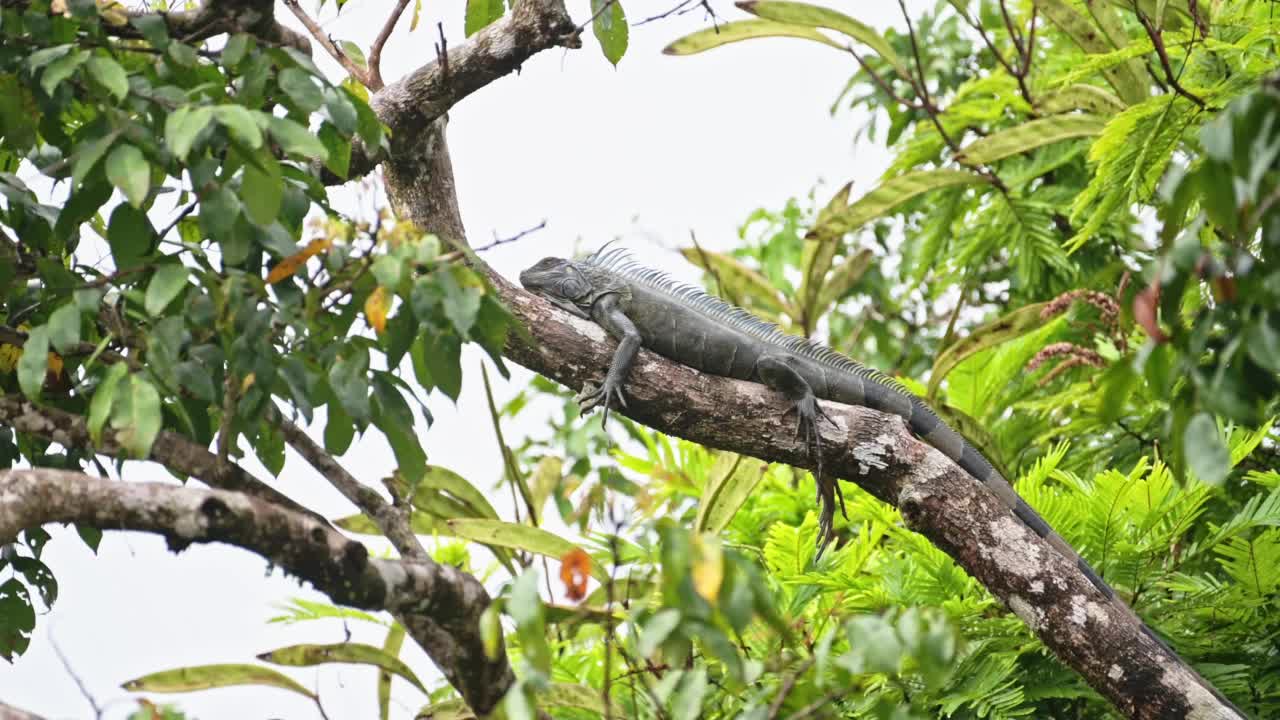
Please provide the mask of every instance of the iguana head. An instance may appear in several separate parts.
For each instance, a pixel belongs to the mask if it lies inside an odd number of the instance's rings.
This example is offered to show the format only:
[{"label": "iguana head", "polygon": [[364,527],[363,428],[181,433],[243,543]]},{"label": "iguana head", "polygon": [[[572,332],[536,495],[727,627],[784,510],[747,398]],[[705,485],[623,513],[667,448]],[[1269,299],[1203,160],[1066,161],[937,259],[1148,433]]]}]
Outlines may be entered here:
[{"label": "iguana head", "polygon": [[580,317],[590,319],[589,311],[597,296],[595,289],[586,275],[577,263],[559,258],[547,257],[520,273],[519,279],[525,289],[548,300],[559,307]]}]

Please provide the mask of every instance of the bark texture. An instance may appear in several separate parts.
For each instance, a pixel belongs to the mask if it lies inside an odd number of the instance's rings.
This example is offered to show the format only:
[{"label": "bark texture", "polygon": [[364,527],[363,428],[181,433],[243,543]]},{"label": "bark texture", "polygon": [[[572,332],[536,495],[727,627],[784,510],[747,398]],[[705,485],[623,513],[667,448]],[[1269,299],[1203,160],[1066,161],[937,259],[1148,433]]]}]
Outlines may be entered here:
[{"label": "bark texture", "polygon": [[[900,419],[864,408],[823,403],[838,428],[823,427],[823,471],[855,482],[877,497],[901,509],[908,526],[930,538],[1021,617],[1056,655],[1129,717],[1150,720],[1175,718],[1234,719],[1241,717],[1202,686],[1184,662],[1152,640],[1120,610],[1105,600],[1077,568],[1020,523],[993,494],[937,451],[912,436]],[[628,417],[662,432],[718,448],[806,468],[816,466],[806,446],[795,438],[794,417],[783,418],[788,403],[764,386],[701,373],[642,350],[627,382]],[[440,113],[473,89],[473,81],[497,76],[469,71],[456,91],[438,65],[429,65],[374,97],[375,108],[401,142],[384,165],[387,190],[397,214],[454,243],[466,244]],[[573,317],[524,292],[485,267],[500,296],[530,333],[532,344],[514,334],[507,344],[508,357],[521,365],[576,390],[587,382],[599,383],[610,363],[615,343],[596,324]],[[558,43],[556,33],[536,29],[558,27],[563,9],[557,1],[527,0],[485,42],[486,52],[467,53],[468,62],[487,62],[502,70],[518,66],[519,58]],[[528,11],[539,9],[548,15],[540,22]],[[523,49],[509,42],[530,42]]]},{"label": "bark texture", "polygon": [[482,585],[473,577],[453,567],[426,560],[372,558],[362,543],[348,538],[320,520],[241,493],[150,483],[116,482],[75,472],[43,468],[31,470],[0,471],[0,546],[15,541],[20,531],[48,523],[73,523],[109,530],[132,530],[161,534],[176,552],[194,543],[221,542],[254,552],[327,594],[336,603],[371,610],[387,610],[400,619],[413,638],[440,664],[448,679],[476,707],[493,708],[512,681],[509,667],[485,659],[477,619],[491,601]]}]

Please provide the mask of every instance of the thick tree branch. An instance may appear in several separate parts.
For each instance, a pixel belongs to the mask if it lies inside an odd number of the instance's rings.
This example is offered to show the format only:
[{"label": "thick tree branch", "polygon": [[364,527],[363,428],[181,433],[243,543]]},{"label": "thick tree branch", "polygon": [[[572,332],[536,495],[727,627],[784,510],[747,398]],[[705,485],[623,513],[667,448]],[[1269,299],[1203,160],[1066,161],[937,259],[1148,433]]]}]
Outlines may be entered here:
[{"label": "thick tree branch", "polygon": [[407,7],[409,0],[398,0],[397,5],[392,11],[374,42],[368,55],[369,81],[368,87],[374,91],[382,89],[384,83],[381,73],[381,54],[394,28]]},{"label": "thick tree branch", "polygon": [[107,530],[133,530],[162,534],[176,551],[196,542],[222,542],[250,550],[313,585],[340,605],[392,612],[434,659],[446,658],[450,664],[441,666],[478,714],[486,713],[496,705],[512,678],[504,663],[502,675],[493,675],[484,654],[476,620],[491,601],[479,581],[457,569],[431,560],[387,560],[371,558],[364,546],[315,519],[242,494],[154,483],[122,483],[58,469],[0,471],[0,545],[13,542],[21,530],[49,523],[75,523]]},{"label": "thick tree branch", "polygon": [[[420,615],[401,614],[396,615],[472,708],[482,713],[496,705],[514,679],[506,654],[499,651],[495,659],[489,660],[478,640],[479,616],[490,601],[486,593],[481,603],[448,618]],[[385,500],[377,491],[361,483],[299,427],[273,410],[271,421],[277,424],[288,443],[350,501],[373,520],[403,558],[417,562],[433,563],[413,532],[406,512]]]},{"label": "thick tree branch", "polygon": [[[822,462],[828,473],[853,480],[876,496],[902,509],[908,525],[928,536],[1021,616],[1053,651],[1130,717],[1146,719],[1188,717],[1238,718],[1199,683],[1193,671],[1151,639],[1120,610],[1103,598],[1077,568],[1026,528],[989,491],[932,448],[912,437],[900,420],[863,408],[826,404],[838,427],[826,433]],[[763,386],[701,373],[642,351],[628,381],[629,417],[657,430],[711,446],[810,469],[816,465],[805,444],[795,439],[794,420],[782,418],[787,403]],[[598,381],[611,360],[614,344],[597,325],[572,317],[514,287],[490,269],[485,268],[502,299],[531,334],[533,345],[514,334],[508,344],[508,356],[519,364],[574,389]],[[409,149],[412,155],[396,157],[385,177],[388,194],[401,217],[458,244],[466,244],[442,123],[436,121],[427,140]],[[398,136],[406,134],[394,123],[412,114],[384,116]]]},{"label": "thick tree branch", "polygon": [[364,513],[370,517],[403,557],[418,560],[428,557],[424,549],[412,531],[407,514],[386,501],[376,490],[360,482],[345,469],[336,459],[294,423],[280,416],[278,412],[272,412],[273,421],[277,423],[285,439],[309,464]]},{"label": "thick tree branch", "polygon": [[[1015,519],[997,498],[934,449],[912,437],[901,420],[866,409],[826,404],[838,427],[827,432],[822,461],[828,472],[854,480],[872,494],[902,509],[907,525],[927,535],[1022,617],[1055,653],[1131,718],[1237,718],[1197,681],[1195,673],[1150,638],[1119,609],[1104,599],[1075,566]],[[387,190],[397,214],[453,243],[466,244],[445,136],[444,113],[466,95],[518,67],[523,60],[542,49],[567,44],[574,28],[559,0],[522,0],[513,12],[447,54],[447,62],[432,62],[374,95],[373,107],[392,130],[394,147],[384,167]],[[711,446],[807,468],[816,465],[806,446],[794,438],[794,421],[783,418],[786,402],[762,386],[703,374],[643,351],[628,381],[629,416],[657,430]],[[508,357],[524,366],[577,390],[587,381],[598,382],[612,355],[613,343],[597,325],[571,317],[520,291],[485,267],[503,300],[530,332],[531,344],[514,335],[508,344]]]},{"label": "thick tree branch", "polygon": [[[561,0],[519,0],[508,14],[478,32],[463,43],[447,50],[447,65],[435,59],[387,86],[373,96],[371,103],[381,119],[394,129],[393,144],[411,142],[407,134],[421,132],[460,100],[497,79],[519,68],[522,63],[537,52],[557,46],[576,47],[581,43],[574,34],[575,26],[567,13]],[[392,157],[400,153],[393,147]]]},{"label": "thick tree branch", "polygon": [[[1025,621],[1044,643],[1129,718],[1240,718],[1202,686],[1193,671],[1151,639],[1120,610],[1103,598],[1075,566],[1017,520],[998,498],[930,446],[915,438],[900,419],[864,408],[823,403],[836,427],[825,426],[822,463],[826,473],[851,480],[872,494],[901,510],[907,526],[930,538]],[[806,445],[795,438],[794,419],[785,416],[787,401],[762,385],[706,375],[642,350],[627,383],[627,416],[662,432],[718,448],[809,469],[817,466]],[[537,340],[533,347],[512,336],[507,351],[513,361],[577,390],[586,382],[598,382],[610,362],[615,344],[597,325],[571,316],[493,276],[503,300]]]},{"label": "thick tree branch", "polygon": [[297,0],[284,0],[284,3],[327,53],[349,74],[366,87],[370,86],[370,73],[366,68],[362,68],[334,43],[332,39],[315,20],[303,10]]},{"label": "thick tree branch", "polygon": [[[248,33],[269,44],[292,47],[310,54],[310,44],[306,38],[277,22],[274,16],[274,3],[251,0],[207,0],[196,9],[154,13],[161,16],[166,22],[170,35],[184,42],[192,43],[221,34]],[[131,25],[109,26],[108,30],[121,36],[136,36],[138,31]],[[153,14],[148,10],[140,10],[130,13],[136,15]]]},{"label": "thick tree branch", "polygon": [[[194,477],[211,486],[243,493],[297,512],[307,514],[322,523],[324,519],[258,479],[234,463],[228,463],[225,472],[220,471],[217,456],[190,440],[170,431],[161,430],[152,445],[150,459],[176,472]],[[101,445],[92,444],[84,417],[49,406],[39,406],[19,396],[0,395],[0,425],[11,427],[17,431],[34,435],[70,448],[80,448],[114,457],[126,457],[127,453],[116,440],[116,432],[110,428],[104,428]]]}]

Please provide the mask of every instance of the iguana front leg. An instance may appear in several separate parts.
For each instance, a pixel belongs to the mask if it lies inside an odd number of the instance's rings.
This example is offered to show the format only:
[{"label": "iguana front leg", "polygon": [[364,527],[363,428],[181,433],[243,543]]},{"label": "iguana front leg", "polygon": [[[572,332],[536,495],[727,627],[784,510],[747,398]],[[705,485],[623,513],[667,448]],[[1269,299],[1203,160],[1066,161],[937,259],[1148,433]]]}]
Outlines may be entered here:
[{"label": "iguana front leg", "polygon": [[597,388],[589,384],[585,385],[582,392],[577,396],[582,412],[586,413],[598,406],[603,406],[603,417],[602,424],[607,422],[611,402],[614,398],[621,407],[626,407],[622,389],[641,344],[640,332],[622,310],[617,295],[609,294],[597,301],[591,308],[591,318],[619,342],[603,384]]},{"label": "iguana front leg", "polygon": [[803,436],[806,446],[812,446],[816,465],[814,473],[818,499],[822,506],[820,519],[817,558],[821,556],[832,535],[834,527],[834,510],[838,499],[842,513],[847,519],[842,492],[839,487],[838,479],[825,479],[822,474],[822,452],[819,420],[824,419],[835,425],[822,409],[808,383],[788,361],[788,356],[765,354],[756,361],[757,374],[766,385],[780,392],[793,403],[792,409],[797,415],[796,437]]}]

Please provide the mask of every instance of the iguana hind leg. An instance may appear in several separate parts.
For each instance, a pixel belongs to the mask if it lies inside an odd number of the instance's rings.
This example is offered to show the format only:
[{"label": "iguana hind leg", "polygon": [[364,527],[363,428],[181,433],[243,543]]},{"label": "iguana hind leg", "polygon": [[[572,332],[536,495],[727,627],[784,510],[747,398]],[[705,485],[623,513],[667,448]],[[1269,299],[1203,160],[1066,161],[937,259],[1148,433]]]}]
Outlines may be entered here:
[{"label": "iguana hind leg", "polygon": [[809,384],[789,362],[785,355],[763,355],[756,362],[757,374],[766,385],[780,392],[792,402],[792,407],[786,414],[795,412],[797,416],[796,438],[803,437],[806,447],[811,448],[815,462],[815,482],[817,489],[817,498],[821,505],[817,559],[821,556],[832,537],[834,529],[834,511],[838,500],[843,515],[847,518],[843,496],[836,478],[823,478],[821,435],[819,427],[819,419],[835,424],[821,408]]}]

